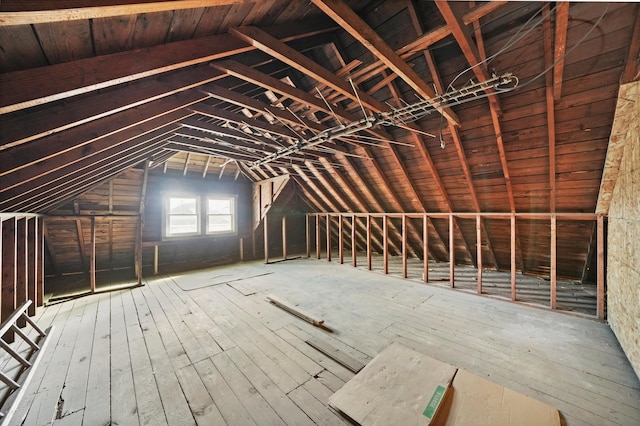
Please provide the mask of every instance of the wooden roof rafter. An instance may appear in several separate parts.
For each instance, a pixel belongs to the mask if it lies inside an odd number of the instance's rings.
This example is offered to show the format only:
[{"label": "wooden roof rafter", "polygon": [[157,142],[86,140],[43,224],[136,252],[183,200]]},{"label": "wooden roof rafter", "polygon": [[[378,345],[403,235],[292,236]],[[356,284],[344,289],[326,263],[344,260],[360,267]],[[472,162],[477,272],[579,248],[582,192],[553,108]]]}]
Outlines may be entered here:
[{"label": "wooden roof rafter", "polygon": [[[335,21],[353,37],[362,43],[365,47],[416,91],[418,95],[425,99],[429,99],[434,97],[435,93],[389,45],[350,8],[341,0],[312,0],[313,3]],[[437,108],[444,116],[449,121],[458,126],[460,125],[460,121],[453,111],[448,108]]]},{"label": "wooden roof rafter", "polygon": [[[424,144],[423,137],[414,132],[410,132],[410,137],[414,140],[414,145],[419,152],[423,160],[427,165],[432,178],[438,190],[446,205],[446,210],[453,211],[449,197],[446,191],[429,153]],[[475,266],[475,259],[471,250],[465,238],[457,218],[453,218],[455,227],[460,234],[465,250],[474,262]],[[422,209],[425,213],[429,211],[423,199],[419,195],[409,175],[408,171],[404,170],[408,181],[422,207]],[[389,81],[388,86],[397,104],[401,104],[397,88],[394,82]],[[398,162],[402,165],[399,154],[396,147],[391,145]],[[429,217],[428,221],[432,226],[434,230],[437,229],[432,221]],[[454,123],[449,122],[449,124],[455,127]],[[418,127],[415,124],[411,127]]]},{"label": "wooden roof rafter", "polygon": [[[436,4],[468,62],[479,81],[486,81],[489,77],[485,66],[476,66],[484,60],[480,55],[478,48],[472,40],[468,30],[464,25],[457,12],[453,10],[448,0],[437,0]],[[500,121],[501,109],[499,102],[496,96],[489,96],[488,101],[497,144],[508,197],[510,212],[516,211],[510,175],[506,155]]]},{"label": "wooden roof rafter", "polygon": [[[556,209],[556,162],[555,109],[555,104],[554,99],[560,96],[560,89],[562,74],[562,66],[559,62],[554,68],[554,73],[545,73],[545,94],[547,119],[549,163],[549,181],[550,185],[549,202],[549,211],[553,213]],[[550,67],[556,59],[556,55],[552,56],[552,44],[551,15],[549,5],[547,4],[543,6],[544,15],[548,15],[543,22],[544,63],[545,69]],[[558,20],[562,19],[559,13],[566,13],[568,18],[568,3],[560,3],[556,8],[556,32],[558,28]],[[559,9],[561,4],[566,4],[566,12],[560,12]],[[558,54],[558,33],[556,33],[556,45],[555,54]],[[565,42],[561,47],[563,53],[566,42],[566,23],[564,36]],[[559,84],[556,78],[560,78]],[[556,73],[557,68],[561,71]]]},{"label": "wooden roof rafter", "polygon": [[287,64],[295,68],[304,70],[304,73],[326,87],[329,87],[337,93],[354,102],[362,101],[365,107],[379,112],[388,110],[389,108],[362,91],[356,95],[348,82],[323,67],[304,55],[291,48],[271,35],[255,27],[237,27],[229,30],[233,35],[262,51]]},{"label": "wooden roof rafter", "polygon": [[[168,43],[140,50],[134,50],[86,58],[74,61],[0,74],[0,89],[3,93],[0,103],[0,114],[11,112],[128,82],[178,69],[227,57],[254,49],[231,35],[227,33]],[[268,28],[269,33],[284,41],[300,40],[331,31],[334,27],[318,20],[301,22],[285,26],[276,26]],[[9,90],[13,87],[20,87],[24,90]],[[57,78],[62,74],[66,78]]]},{"label": "wooden roof rafter", "polygon": [[[353,211],[371,211],[367,208],[367,204],[354,187],[347,180],[346,176],[353,176],[352,172],[356,174],[358,173],[353,169],[349,171],[344,175],[337,171],[335,167],[328,162],[329,161],[321,157],[320,161],[325,169],[333,179],[338,183],[338,187],[342,188],[345,193],[347,199],[351,200],[355,208],[350,209]],[[372,242],[382,249],[382,244],[374,233],[372,236]],[[400,251],[393,240],[389,240],[389,244],[394,252],[399,253]],[[372,226],[382,235],[382,228],[376,223]],[[397,234],[397,229],[393,227],[392,232]]]},{"label": "wooden roof rafter", "polygon": [[76,197],[106,182],[128,168],[130,168],[143,162],[147,157],[155,154],[161,151],[167,142],[164,141],[147,150],[143,151],[145,155],[139,155],[125,162],[119,162],[113,167],[106,167],[98,173],[92,173],[78,180],[78,184],[65,186],[64,189],[57,193],[55,197],[51,197],[47,200],[39,200],[35,205],[38,211],[49,211],[54,210],[67,203],[70,198]]},{"label": "wooden roof rafter", "polygon": [[[309,170],[329,192],[333,197],[337,204],[338,204],[343,208],[333,211],[344,211],[351,212],[355,211],[352,200],[344,197],[340,194],[338,189],[312,164],[308,163],[307,167]],[[363,236],[360,230],[355,231],[359,241],[366,241],[366,236]],[[348,223],[347,226],[350,230],[352,228],[352,224]],[[382,244],[376,240],[378,247],[382,247]]]},{"label": "wooden roof rafter", "polygon": [[197,67],[168,75],[162,81],[145,79],[133,82],[127,85],[97,94],[89,98],[69,99],[64,104],[53,106],[45,110],[27,110],[12,114],[0,114],[0,125],[4,130],[0,135],[0,151],[25,143],[96,120],[166,97],[179,93],[222,78],[226,75],[209,67]]},{"label": "wooden roof rafter", "polygon": [[[553,47],[553,64],[555,64],[553,68],[553,98],[556,102],[560,100],[561,96],[563,78],[564,62],[563,58],[565,54],[569,19],[569,9],[570,3],[567,1],[561,1],[556,4],[555,11],[555,41]],[[545,69],[550,66],[545,58]],[[544,8],[547,12],[549,8],[547,4]]]},{"label": "wooden roof rafter", "polygon": [[[306,74],[320,83],[331,88],[354,102],[362,102],[364,106],[376,112],[389,111],[388,107],[379,102],[366,93],[356,94],[349,84],[312,60],[289,47],[268,34],[256,28],[247,27],[231,29],[232,33],[246,42],[295,68],[303,70]],[[411,132],[415,143],[420,153],[429,165],[436,184],[449,207],[449,211],[451,211],[450,203],[433,165],[429,155],[423,145],[422,138],[415,133]],[[398,154],[393,145],[388,145],[393,151],[397,161],[411,187],[416,199],[421,199],[408,173],[401,162]],[[421,200],[423,210],[427,211]],[[418,126],[408,125],[412,128]]]},{"label": "wooden roof rafter", "polygon": [[[189,111],[179,111],[184,107],[203,99],[203,95],[196,92],[183,92],[173,97],[160,99],[142,106],[135,110],[124,111],[67,131],[62,134],[56,134],[12,148],[11,154],[21,157],[20,166],[14,163],[11,168],[0,170],[5,185],[0,191],[0,195],[6,203],[36,190],[41,191],[44,185],[61,181],[71,186],[71,181],[62,178],[75,170],[98,171],[98,166],[103,161],[116,161],[113,157],[119,154],[118,149],[123,149],[142,142],[151,134],[189,115]],[[127,167],[134,165],[127,163]]]},{"label": "wooden roof rafter", "polygon": [[104,174],[119,173],[127,168],[137,165],[153,152],[165,146],[167,142],[165,138],[161,137],[139,142],[134,148],[115,153],[110,151],[108,158],[98,161],[94,158],[95,163],[88,161],[83,168],[65,168],[52,177],[50,181],[44,180],[36,190],[27,190],[17,198],[10,200],[16,209],[40,211],[52,203],[65,203],[71,198],[71,194],[79,195],[87,187],[93,185],[96,179],[100,179]]},{"label": "wooden roof rafter", "polygon": [[[250,148],[254,147],[264,152],[273,152],[282,146],[271,139],[261,135],[249,134],[233,127],[223,127],[213,123],[202,120],[198,120],[191,118],[180,121],[182,128],[177,132],[184,132],[185,135],[202,138],[215,144],[215,140],[210,138],[222,139],[225,141],[235,140],[243,146]],[[211,137],[206,137],[203,135],[211,135]]]},{"label": "wooden roof rafter", "polygon": [[209,117],[231,122],[237,125],[245,125],[259,131],[278,135],[290,139],[296,139],[297,135],[287,128],[282,126],[271,124],[263,120],[248,117],[242,114],[235,113],[202,103],[191,106],[191,110],[195,113]]}]

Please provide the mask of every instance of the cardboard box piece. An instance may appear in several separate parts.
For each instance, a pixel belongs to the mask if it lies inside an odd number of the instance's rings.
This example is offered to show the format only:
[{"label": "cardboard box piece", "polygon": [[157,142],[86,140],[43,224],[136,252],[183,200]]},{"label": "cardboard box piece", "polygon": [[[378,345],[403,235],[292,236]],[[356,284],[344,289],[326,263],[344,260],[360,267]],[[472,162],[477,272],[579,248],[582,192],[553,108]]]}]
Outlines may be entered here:
[{"label": "cardboard box piece", "polygon": [[329,399],[330,405],[361,425],[457,425],[530,426],[560,425],[560,414],[555,408],[460,369],[427,356],[397,343],[392,343],[364,367],[360,372]]}]

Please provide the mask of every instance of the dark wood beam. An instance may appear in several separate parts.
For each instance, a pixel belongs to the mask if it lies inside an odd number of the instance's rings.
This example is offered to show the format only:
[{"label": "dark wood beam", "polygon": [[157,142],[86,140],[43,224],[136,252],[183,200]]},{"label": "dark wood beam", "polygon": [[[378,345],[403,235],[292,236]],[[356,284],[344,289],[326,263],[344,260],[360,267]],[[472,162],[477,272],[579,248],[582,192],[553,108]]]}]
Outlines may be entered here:
[{"label": "dark wood beam", "polygon": [[0,151],[6,149],[80,125],[181,92],[218,79],[226,75],[221,72],[206,66],[171,73],[161,80],[151,78],[133,82],[125,86],[94,94],[93,96],[79,99],[71,99],[60,105],[51,106],[45,109],[26,110],[13,113],[0,115],[0,126],[3,130],[0,134]]},{"label": "dark wood beam", "polygon": [[284,121],[288,124],[296,127],[301,124],[298,118],[303,122],[306,127],[319,131],[326,129],[326,126],[303,117],[296,118],[290,111],[281,109],[245,95],[215,84],[206,84],[201,88],[205,93],[212,97],[237,106],[248,109],[260,114],[267,113]]},{"label": "dark wood beam", "polygon": [[38,248],[38,217],[28,218],[27,231],[27,266],[28,270],[27,275],[27,298],[33,302],[28,309],[29,316],[34,316],[36,313],[36,309],[38,302],[37,282],[40,271],[38,264],[40,256]]},{"label": "dark wood beam", "polygon": [[[1,276],[0,297],[1,301],[0,306],[0,321],[4,322],[16,309],[16,291],[15,291],[17,276],[17,234],[16,230],[17,224],[17,220],[15,215],[7,219],[1,220],[1,237],[0,244],[2,245],[1,254]],[[9,343],[13,342],[13,332],[11,331],[0,337]]]},{"label": "dark wood beam", "polygon": [[116,148],[85,159],[79,163],[57,170],[52,174],[41,178],[38,182],[37,187],[30,188],[18,197],[12,200],[13,209],[19,209],[25,211],[39,211],[46,206],[55,202],[63,202],[72,198],[82,192],[81,188],[91,187],[105,175],[112,176],[142,161],[151,153],[167,144],[166,138],[161,134],[153,138],[145,136],[133,139],[126,149],[120,149]]},{"label": "dark wood beam", "polygon": [[[4,94],[0,99],[0,114],[6,113],[54,101],[159,74],[193,65],[223,58],[255,49],[229,34],[216,35],[169,43],[152,47],[93,57],[41,67],[0,74],[0,92]],[[303,21],[266,28],[269,33],[284,41],[297,40],[333,30],[334,26],[322,20],[315,19],[310,21]]]},{"label": "dark wood beam", "polygon": [[[425,99],[434,98],[435,92],[427,84],[381,37],[350,8],[341,0],[312,0],[314,4],[335,21],[353,37],[359,41],[381,61],[401,78],[421,96]],[[444,109],[438,108],[448,121],[458,126],[460,125],[460,121],[453,111],[447,108]]]},{"label": "dark wood beam", "polygon": [[[196,137],[204,138],[206,134],[206,139],[214,143],[216,142],[210,137],[223,138],[226,140],[232,140],[247,143],[251,146],[264,146],[267,151],[273,145],[280,147],[274,140],[261,135],[249,134],[241,130],[234,127],[224,127],[215,123],[202,120],[197,120],[194,116],[181,121],[182,128],[178,130],[178,133]],[[277,150],[274,146],[273,151]]]},{"label": "dark wood beam", "polygon": [[[451,34],[450,28],[446,25],[428,31],[412,42],[395,51],[402,59],[407,60],[418,53],[428,49],[428,47]],[[507,3],[506,1],[490,1],[475,7],[467,11],[463,17],[464,24],[469,24],[492,12]],[[381,61],[376,61],[351,73],[354,81],[359,83],[380,73],[387,66]]]},{"label": "dark wood beam", "polygon": [[369,95],[363,92],[355,94],[349,83],[312,60],[259,28],[253,27],[237,27],[229,29],[230,33],[247,43],[296,69],[302,69],[306,75],[314,79],[318,82],[322,84],[330,87],[345,97],[354,102],[358,102],[358,95],[365,107],[375,111],[387,111],[389,108]]},{"label": "dark wood beam", "polygon": [[[558,75],[555,71],[560,63],[555,65],[553,76],[550,72],[545,74],[545,91],[547,122],[547,130],[549,161],[549,210],[552,214],[556,209],[556,188],[555,133],[555,105],[554,98],[559,97],[560,90],[558,86],[562,84],[562,71],[561,67]],[[544,63],[545,69],[553,65],[555,56],[552,56],[552,42],[551,17],[549,5],[545,4],[543,7],[543,14],[548,15],[543,22],[543,31]],[[560,19],[560,8],[564,3],[567,16],[565,19],[568,20],[568,3],[563,2],[556,5],[556,31],[558,30],[558,19]],[[565,33],[562,49],[563,55],[566,44],[566,23],[565,25]],[[555,53],[558,54],[558,34],[556,33],[556,46]],[[560,82],[556,81],[557,76],[560,78]]]},{"label": "dark wood beam", "polygon": [[153,155],[161,151],[166,143],[166,141],[162,141],[153,148],[148,148],[142,151],[139,156],[134,157],[126,162],[120,162],[114,167],[107,168],[99,173],[91,173],[82,179],[70,189],[73,191],[69,194],[65,193],[56,193],[46,204],[37,204],[43,208],[37,211],[49,212],[56,209],[65,204],[69,196],[75,197],[107,182],[107,181],[123,171],[140,163],[148,157]]},{"label": "dark wood beam", "polygon": [[191,114],[187,112],[171,113],[203,100],[207,96],[197,91],[186,91],[173,96],[148,103],[137,108],[121,112],[66,131],[0,152],[0,177],[3,181],[4,188],[0,189],[0,200],[4,198],[3,193],[7,190],[26,183],[44,174],[85,158],[87,151],[94,152],[104,149],[108,149],[131,138],[160,127],[159,121],[165,124],[182,119]]},{"label": "dark wood beam", "polygon": [[179,136],[174,136],[170,138],[170,143],[165,146],[165,149],[180,152],[193,153],[209,155],[215,155],[224,158],[238,159],[240,161],[253,161],[262,158],[258,153],[250,153],[229,147],[217,145],[213,145],[205,147],[199,145],[211,145],[207,143]]},{"label": "dark wood beam", "polygon": [[[569,8],[570,4],[567,0],[556,3],[555,17],[556,15],[555,28],[555,42],[553,48],[553,77],[553,99],[556,101],[560,100],[563,80],[564,60],[563,58],[565,54],[569,16]],[[548,11],[548,4],[544,9]],[[546,69],[550,65],[544,65]],[[551,37],[549,28],[549,37]],[[545,55],[548,53],[545,49]],[[547,19],[550,19],[550,15]]]},{"label": "dark wood beam", "polygon": [[[27,223],[28,217],[18,217],[16,223],[16,275],[15,300],[16,308],[20,306],[27,301],[28,293],[28,260]],[[20,318],[17,322],[18,327],[26,327],[26,321],[24,318]]]},{"label": "dark wood beam", "polygon": [[[485,58],[481,57],[477,47],[472,40],[468,30],[459,16],[452,8],[449,2],[445,0],[436,1],[436,4],[466,58],[469,65],[474,66],[473,71],[480,82],[488,80],[488,74],[485,65],[476,66]],[[500,122],[501,108],[498,100],[496,96],[489,96],[488,101],[498,149],[509,202],[509,207],[511,212],[516,212],[515,204],[509,170],[504,145],[503,135]],[[488,91],[489,95],[494,91]]]}]

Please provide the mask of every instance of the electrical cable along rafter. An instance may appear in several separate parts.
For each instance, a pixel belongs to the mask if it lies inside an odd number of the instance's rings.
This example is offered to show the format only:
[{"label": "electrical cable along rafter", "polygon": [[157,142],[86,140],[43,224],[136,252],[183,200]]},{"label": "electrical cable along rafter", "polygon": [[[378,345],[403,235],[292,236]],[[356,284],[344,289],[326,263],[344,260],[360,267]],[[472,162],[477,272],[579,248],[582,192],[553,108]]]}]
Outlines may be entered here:
[{"label": "electrical cable along rafter", "polygon": [[[407,123],[414,122],[436,110],[443,108],[457,105],[474,100],[513,90],[518,86],[518,78],[509,73],[494,75],[484,82],[475,82],[471,79],[470,83],[460,89],[448,91],[442,94],[429,99],[422,99],[418,102],[385,112],[373,114],[356,121],[341,124],[322,131],[309,138],[299,139],[289,146],[249,164],[252,169],[281,158],[289,156],[320,144],[347,137],[361,131],[381,126],[392,126],[405,128]],[[487,93],[492,88],[493,92]],[[413,132],[413,129],[406,129]],[[427,134],[432,137],[436,136]]]}]

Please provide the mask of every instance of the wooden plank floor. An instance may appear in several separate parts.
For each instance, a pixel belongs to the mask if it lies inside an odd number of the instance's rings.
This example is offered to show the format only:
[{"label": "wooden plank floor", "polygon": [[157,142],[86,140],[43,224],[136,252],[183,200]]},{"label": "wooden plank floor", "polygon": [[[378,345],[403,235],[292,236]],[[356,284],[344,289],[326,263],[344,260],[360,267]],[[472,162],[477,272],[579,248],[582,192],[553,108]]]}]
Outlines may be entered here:
[{"label": "wooden plank floor", "polygon": [[[327,406],[328,398],[354,374],[304,342],[310,338],[320,339],[365,364],[393,340],[557,407],[569,425],[640,424],[640,384],[608,326],[596,321],[467,294],[312,259],[299,259],[267,265],[255,262],[224,267],[247,270],[249,279],[183,291],[170,276],[148,279],[146,286],[76,299],[39,310],[37,321],[44,326],[53,324],[57,327],[46,355],[17,411],[16,419],[24,425],[214,425],[345,424],[344,420]],[[266,302],[266,294],[275,295],[322,319],[335,333],[326,332]],[[191,273],[194,283],[212,275],[210,269]]]}]

